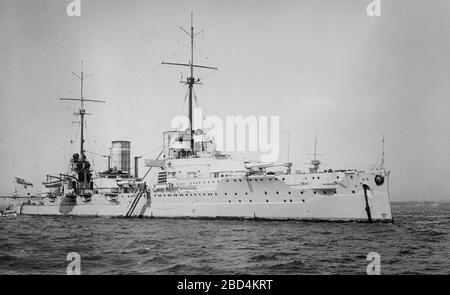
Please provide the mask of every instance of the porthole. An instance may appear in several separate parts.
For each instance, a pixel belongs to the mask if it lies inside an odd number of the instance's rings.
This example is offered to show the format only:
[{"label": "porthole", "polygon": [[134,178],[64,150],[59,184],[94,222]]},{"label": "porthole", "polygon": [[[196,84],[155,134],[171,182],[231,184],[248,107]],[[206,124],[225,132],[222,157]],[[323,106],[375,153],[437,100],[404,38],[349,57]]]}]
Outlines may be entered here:
[{"label": "porthole", "polygon": [[355,194],[355,191],[353,189],[352,193]]},{"label": "porthole", "polygon": [[291,192],[289,190],[288,194],[291,195]]},{"label": "porthole", "polygon": [[270,200],[266,200],[267,204],[269,201]]},{"label": "porthole", "polygon": [[278,195],[279,193],[277,190],[276,194]]},{"label": "porthole", "polygon": [[266,194],[264,195],[267,195],[267,191],[263,192]]},{"label": "porthole", "polygon": [[235,193],[235,196],[237,196],[237,193]]},{"label": "porthole", "polygon": [[291,204],[292,203],[292,199],[290,199]]},{"label": "porthole", "polygon": [[301,191],[301,195],[302,194],[305,192]]}]

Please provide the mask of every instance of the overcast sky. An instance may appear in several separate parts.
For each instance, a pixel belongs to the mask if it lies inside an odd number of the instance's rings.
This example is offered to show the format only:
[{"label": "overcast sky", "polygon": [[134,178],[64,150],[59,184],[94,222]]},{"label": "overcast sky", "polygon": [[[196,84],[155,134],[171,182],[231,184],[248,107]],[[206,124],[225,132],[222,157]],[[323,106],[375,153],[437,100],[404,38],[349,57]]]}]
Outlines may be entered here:
[{"label": "overcast sky", "polygon": [[[77,108],[76,104],[57,100],[62,96],[79,97],[79,83],[70,72],[80,70],[80,60],[84,60],[86,72],[94,75],[86,81],[85,93],[87,98],[108,100],[106,104],[88,106],[86,150],[105,155],[112,140],[131,140],[132,155],[142,155],[161,146],[162,131],[169,129],[172,117],[187,112],[183,101],[187,89],[179,83],[183,69],[159,65],[161,61],[188,62],[188,39],[178,26],[189,27],[189,13],[194,10],[196,30],[206,29],[197,36],[195,47],[196,63],[219,67],[217,72],[205,70],[196,72],[205,82],[195,90],[206,115],[217,115],[223,118],[228,115],[272,115],[280,117],[280,161],[287,160],[287,130],[292,132],[290,158],[297,169],[305,169],[314,145],[315,128],[319,129],[318,151],[327,168],[347,168],[371,166],[381,154],[381,136],[385,135],[386,166],[391,172],[391,200],[450,200],[450,0],[381,0],[381,17],[368,17],[366,7],[372,0],[200,1],[82,0],[81,17],[67,17],[65,0],[1,0],[0,5],[0,127],[1,194],[13,191],[13,176],[20,176],[38,184],[48,174],[65,172],[70,155],[79,149],[78,127],[72,114]],[[98,170],[106,168],[105,158],[89,155]],[[258,158],[258,154],[236,154],[236,158]],[[146,158],[156,157],[157,152],[147,154]]]}]

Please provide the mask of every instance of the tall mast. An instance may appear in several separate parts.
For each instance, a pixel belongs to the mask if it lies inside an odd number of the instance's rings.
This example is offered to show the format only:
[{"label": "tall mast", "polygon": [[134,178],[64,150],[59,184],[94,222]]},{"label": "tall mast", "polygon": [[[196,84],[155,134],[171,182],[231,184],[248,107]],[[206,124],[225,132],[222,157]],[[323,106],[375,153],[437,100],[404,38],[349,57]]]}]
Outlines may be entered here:
[{"label": "tall mast", "polygon": [[188,85],[189,93],[189,119],[190,125],[189,129],[190,135],[190,146],[193,155],[195,153],[194,148],[194,141],[193,118],[193,90],[194,84],[199,84],[201,79],[194,79],[194,68],[202,68],[216,70],[218,69],[214,67],[203,66],[194,64],[194,38],[204,30],[201,31],[196,34],[194,33],[193,18],[193,12],[191,12],[191,27],[190,32],[181,27],[179,28],[188,35],[190,39],[190,60],[188,64],[166,62],[162,62],[162,64],[180,66],[185,66],[189,67],[190,71],[190,76],[184,81],[181,82]]},{"label": "tall mast", "polygon": [[317,143],[318,129],[316,128],[315,142],[314,149],[314,160],[316,160],[317,152]]},{"label": "tall mast", "polygon": [[287,135],[287,161],[289,164],[290,160],[290,139],[292,131],[286,130],[285,132]]},{"label": "tall mast", "polygon": [[193,74],[193,56],[194,58],[193,51],[194,38],[193,17],[193,12],[191,12],[191,28],[190,32],[191,44],[191,49],[190,70],[190,77],[188,78],[189,92],[189,111],[190,131],[191,139],[190,144],[192,151],[194,151],[193,124],[193,100],[192,102],[193,94],[193,86],[195,82],[195,80]]},{"label": "tall mast", "polygon": [[312,154],[307,154],[309,155],[313,155],[314,157],[314,158],[311,162],[311,166],[312,164],[313,168],[310,168],[310,172],[312,172],[316,173],[318,170],[321,163],[321,161],[317,159],[317,155],[321,155],[317,153],[317,144],[318,132],[318,128],[316,128],[315,140],[314,149],[314,153]]},{"label": "tall mast", "polygon": [[84,76],[83,67],[83,61],[81,61],[81,73],[80,82],[81,86],[80,95],[80,107],[79,114],[81,118],[81,126],[80,145],[80,153],[81,159],[84,159],[84,119],[85,111],[84,106],[83,87]]},{"label": "tall mast", "polygon": [[80,107],[79,112],[74,114],[81,116],[80,117],[80,154],[82,161],[84,158],[84,153],[85,155],[84,146],[84,116],[86,115],[86,111],[84,107],[84,103],[87,102],[92,102],[105,103],[105,101],[101,100],[97,100],[85,99],[83,93],[84,80],[90,77],[91,75],[92,74],[86,75],[84,75],[83,66],[83,61],[81,61],[81,70],[80,75],[77,74],[73,72],[71,73],[75,76],[80,80],[80,97],[79,99],[75,98],[60,98],[60,100],[65,101],[79,101],[80,103]]}]

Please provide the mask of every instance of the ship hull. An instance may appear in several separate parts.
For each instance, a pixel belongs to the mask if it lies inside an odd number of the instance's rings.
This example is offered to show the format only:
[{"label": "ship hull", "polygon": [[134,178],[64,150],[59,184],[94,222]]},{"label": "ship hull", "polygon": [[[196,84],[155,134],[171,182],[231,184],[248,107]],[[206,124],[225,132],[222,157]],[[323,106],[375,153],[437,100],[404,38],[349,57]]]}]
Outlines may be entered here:
[{"label": "ship hull", "polygon": [[227,218],[250,219],[285,220],[306,220],[329,221],[337,221],[392,222],[392,217],[389,199],[387,195],[379,195],[369,200],[370,219],[369,219],[364,196],[347,195],[339,196],[334,195],[327,197],[315,197],[289,202],[280,201],[264,202],[223,202],[191,203],[152,203],[145,212],[144,217],[179,218]]},{"label": "ship hull", "polygon": [[56,215],[126,217],[171,218],[199,218],[254,219],[281,220],[305,220],[332,221],[391,222],[392,218],[389,197],[381,194],[369,199],[370,221],[369,219],[364,196],[353,195],[309,197],[305,196],[303,200],[262,202],[236,202],[232,203],[212,200],[208,202],[194,202],[184,203],[180,202],[164,203],[152,202],[152,198],[143,198],[136,203],[134,211],[130,212],[130,207],[136,197],[129,197],[117,202],[93,201],[87,203],[80,201],[63,201],[53,204],[24,204],[16,208],[17,214],[28,215]]},{"label": "ship hull", "polygon": [[117,217],[135,217],[141,212],[137,210],[142,207],[146,202],[146,198],[143,197],[138,199],[136,194],[127,194],[114,199],[103,196],[95,195],[88,201],[80,197],[72,199],[67,197],[60,197],[55,200],[47,199],[41,202],[33,203],[25,203],[15,207],[15,211],[19,214],[23,215],[70,216],[94,216]]},{"label": "ship hull", "polygon": [[[292,175],[227,178],[215,182],[215,179],[194,180],[195,189],[154,191],[143,216],[150,217],[220,218],[271,219],[281,220],[285,219],[308,220],[388,222],[393,220],[391,211],[388,184],[389,173],[385,172],[336,172]],[[384,181],[375,184],[375,175],[383,176]]]},{"label": "ship hull", "polygon": [[[16,210],[19,214],[32,215],[63,215],[131,217],[168,218],[234,218],[238,219],[299,220],[389,222],[393,221],[388,190],[388,174],[383,175],[387,180],[382,184],[378,185],[374,183],[373,173],[342,174],[330,173],[273,177],[236,178],[222,179],[213,187],[209,186],[213,180],[205,180],[205,186],[199,186],[195,189],[175,190],[153,190],[148,193],[139,194],[135,193],[123,194],[114,199],[101,195],[95,195],[88,201],[80,197],[73,199],[63,197],[53,201],[48,199],[36,204],[23,204]],[[306,184],[300,182],[309,178],[307,177],[326,181]],[[341,181],[332,183],[332,179]]]},{"label": "ship hull", "polygon": [[30,200],[34,200],[36,199],[40,200],[44,199],[39,197],[21,196],[0,196],[0,211],[9,208],[20,205]]}]

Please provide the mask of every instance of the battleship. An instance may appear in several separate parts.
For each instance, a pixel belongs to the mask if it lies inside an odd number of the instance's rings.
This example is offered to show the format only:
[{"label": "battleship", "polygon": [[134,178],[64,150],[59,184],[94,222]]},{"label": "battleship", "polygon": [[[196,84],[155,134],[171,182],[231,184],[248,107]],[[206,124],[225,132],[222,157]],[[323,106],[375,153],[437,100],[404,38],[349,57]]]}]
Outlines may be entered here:
[{"label": "battleship", "polygon": [[[84,74],[82,61],[80,74],[73,73],[80,81],[80,98],[60,98],[61,101],[75,101],[80,103],[80,107],[76,115],[80,117],[80,152],[72,155],[68,167],[68,172],[57,175],[47,175],[47,180],[44,182],[40,197],[28,198],[19,204],[13,206],[16,213],[24,215],[69,215],[92,216],[120,216],[127,217],[142,215],[138,210],[143,208],[143,204],[148,197],[149,192],[144,182],[131,175],[130,166],[130,141],[112,141],[111,155],[108,155],[108,169],[99,173],[95,176],[89,160],[86,155],[84,130],[86,113],[85,104],[90,102],[97,103],[106,103],[102,100],[86,99],[83,93],[84,80],[88,77]],[[111,169],[111,159],[115,165]]]},{"label": "battleship", "polygon": [[146,168],[157,170],[152,185],[147,185],[147,180],[138,177],[136,158],[134,176],[130,170],[129,142],[124,141],[112,142],[119,146],[115,157],[121,158],[122,165],[94,175],[84,147],[83,123],[86,112],[84,106],[87,102],[104,103],[99,100],[86,99],[83,94],[84,72],[77,76],[81,82],[81,98],[61,98],[61,100],[77,101],[81,104],[77,114],[80,118],[80,152],[72,155],[69,166],[69,173],[51,176],[49,175],[39,200],[30,200],[14,207],[17,214],[34,215],[64,215],[169,218],[228,218],[251,219],[383,222],[393,222],[389,193],[389,171],[384,168],[384,160],[375,168],[367,170],[347,169],[322,169],[315,150],[309,171],[292,171],[292,163],[269,163],[236,159],[216,148],[214,137],[202,129],[194,129],[193,94],[194,86],[202,82],[193,73],[198,68],[217,70],[217,68],[195,64],[193,48],[195,35],[192,16],[190,30],[181,29],[190,37],[190,59],[188,63],[162,62],[166,65],[183,67],[189,69],[189,76],[182,81],[187,87],[189,110],[188,116],[190,125],[186,130],[171,130],[163,132],[163,149],[157,158],[145,160]]}]

